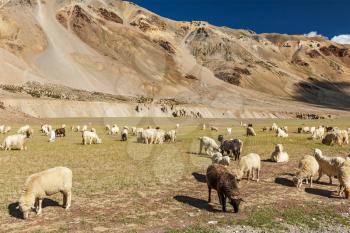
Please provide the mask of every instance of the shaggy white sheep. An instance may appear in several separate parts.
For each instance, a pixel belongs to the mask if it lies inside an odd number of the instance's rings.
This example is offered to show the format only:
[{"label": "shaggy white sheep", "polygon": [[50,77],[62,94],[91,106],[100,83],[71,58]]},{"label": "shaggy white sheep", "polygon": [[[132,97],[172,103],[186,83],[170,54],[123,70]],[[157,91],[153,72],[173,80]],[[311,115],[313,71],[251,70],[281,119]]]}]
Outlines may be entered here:
[{"label": "shaggy white sheep", "polygon": [[273,131],[277,131],[278,127],[279,128],[277,124],[275,123],[273,123],[271,129]]},{"label": "shaggy white sheep", "polygon": [[288,137],[288,133],[286,133],[283,129],[279,128],[278,127],[276,136],[278,137],[287,138]]},{"label": "shaggy white sheep", "polygon": [[215,131],[218,132],[218,128],[214,126],[211,126],[211,131]]},{"label": "shaggy white sheep", "polygon": [[1,134],[5,134],[9,132],[11,129],[11,127],[9,126],[1,125],[0,128],[0,132]]},{"label": "shaggy white sheep", "polygon": [[279,163],[286,162],[290,161],[289,160],[289,156],[287,152],[285,152],[282,144],[278,144],[275,146],[275,150],[272,152],[271,157],[271,161]]},{"label": "shaggy white sheep", "polygon": [[247,155],[242,157],[239,161],[238,168],[237,177],[240,181],[245,174],[247,175],[247,179],[248,181],[251,173],[252,178],[251,178],[253,181],[254,177],[254,170],[256,173],[256,181],[258,182],[259,180],[261,164],[261,160],[259,155],[254,153],[251,153]]},{"label": "shaggy white sheep", "polygon": [[338,195],[341,197],[345,189],[345,197],[346,199],[350,199],[350,160],[346,160],[339,168],[338,171],[337,176],[339,180],[339,184]]},{"label": "shaggy white sheep", "polygon": [[140,140],[142,143],[149,144],[154,144],[155,142],[155,141],[157,134],[157,130],[155,129],[147,129],[143,131],[142,131],[140,135]]},{"label": "shaggy white sheep", "polygon": [[227,128],[226,131],[227,129],[227,134],[230,135],[232,134],[232,128]]},{"label": "shaggy white sheep", "polygon": [[199,154],[202,154],[203,147],[205,151],[208,155],[208,151],[214,151],[212,150],[219,151],[219,147],[214,139],[211,138],[206,136],[204,136],[199,138],[200,144]]},{"label": "shaggy white sheep", "polygon": [[54,142],[56,137],[56,134],[54,129],[51,129],[50,133],[48,134],[50,135],[49,142]]},{"label": "shaggy white sheep", "polygon": [[8,136],[4,139],[2,146],[1,146],[3,150],[22,150],[26,150],[27,149],[25,145],[27,136],[22,134],[18,134],[14,135]]},{"label": "shaggy white sheep", "polygon": [[32,208],[35,208],[38,215],[42,214],[42,202],[45,197],[61,192],[63,195],[63,205],[65,209],[69,209],[71,205],[72,189],[72,171],[65,167],[55,167],[39,173],[34,174],[30,176],[26,179],[22,193],[20,198],[18,207],[23,214],[23,218],[26,219],[29,217],[29,213]]},{"label": "shaggy white sheep", "polygon": [[311,138],[314,139],[323,139],[325,132],[325,128],[321,126],[316,129],[315,130],[312,135]]},{"label": "shaggy white sheep", "polygon": [[117,125],[113,125],[108,134],[111,135],[118,134],[119,132],[119,127]]},{"label": "shaggy white sheep", "polygon": [[316,159],[312,156],[308,155],[305,155],[299,162],[298,167],[298,171],[297,171],[293,180],[296,185],[297,188],[299,189],[302,185],[303,180],[306,179],[306,185],[308,182],[308,178],[310,181],[310,187],[312,187],[313,178],[318,174],[319,168],[319,164]]},{"label": "shaggy white sheep", "polygon": [[316,128],[317,127],[311,127],[310,129],[310,133],[313,134],[315,132]]},{"label": "shaggy white sheep", "polygon": [[212,163],[220,164],[225,166],[229,166],[230,164],[230,157],[228,156],[224,156],[219,152],[211,153],[213,152],[209,151],[210,157],[211,155]]},{"label": "shaggy white sheep", "polygon": [[82,134],[82,143],[83,145],[90,144],[88,145],[95,144],[101,144],[102,142],[102,141],[95,132],[88,131],[84,131]]},{"label": "shaggy white sheep", "polygon": [[47,124],[45,124],[41,126],[41,132],[48,136],[50,133],[52,129],[52,126]]},{"label": "shaggy white sheep", "polygon": [[304,133],[309,133],[310,132],[310,128],[306,126],[307,127],[303,127],[301,132]]},{"label": "shaggy white sheep", "polygon": [[325,174],[328,176],[329,176],[330,182],[331,185],[332,183],[332,177],[337,176],[337,169],[344,163],[345,159],[341,157],[330,157],[324,156],[322,155],[322,151],[319,149],[315,149],[314,154],[314,156],[317,161],[319,165],[319,176],[317,180],[318,182],[324,173]]},{"label": "shaggy white sheep", "polygon": [[175,130],[171,130],[167,132],[166,132],[164,137],[165,139],[165,141],[175,142],[176,138],[176,132]]}]

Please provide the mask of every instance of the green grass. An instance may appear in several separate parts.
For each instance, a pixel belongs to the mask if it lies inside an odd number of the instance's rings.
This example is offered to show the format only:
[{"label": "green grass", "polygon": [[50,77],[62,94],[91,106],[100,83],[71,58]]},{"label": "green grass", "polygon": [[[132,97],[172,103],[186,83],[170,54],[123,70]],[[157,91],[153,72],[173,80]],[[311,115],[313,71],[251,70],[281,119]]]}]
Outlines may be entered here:
[{"label": "green grass", "polygon": [[[88,213],[84,213],[84,209],[78,211],[75,217],[80,217],[77,229],[90,231],[94,226],[119,224],[133,225],[130,230],[142,228],[154,221],[158,222],[161,217],[173,217],[186,218],[184,206],[174,201],[173,197],[177,191],[182,189],[189,190],[191,186],[196,186],[198,190],[193,190],[193,197],[206,198],[206,189],[205,185],[198,184],[192,177],[193,172],[204,174],[207,167],[212,162],[208,157],[195,155],[198,151],[198,137],[206,135],[217,139],[218,134],[223,134],[228,138],[241,138],[244,142],[243,155],[253,152],[260,154],[263,159],[268,159],[276,143],[282,143],[289,154],[291,159],[290,164],[296,163],[304,154],[312,154],[314,148],[318,147],[327,155],[349,155],[349,146],[324,146],[318,141],[307,140],[308,135],[303,135],[294,133],[301,124],[310,126],[327,125],[335,125],[341,128],[348,128],[350,124],[349,119],[303,121],[299,120],[248,120],[244,122],[252,122],[258,135],[254,137],[247,138],[244,134],[244,128],[240,127],[238,121],[228,119],[196,120],[192,119],[142,118],[105,118],[96,119],[82,118],[78,119],[49,119],[45,121],[56,127],[65,123],[68,129],[67,137],[57,139],[55,143],[48,143],[48,137],[39,134],[39,125],[33,125],[35,132],[34,137],[28,140],[28,151],[0,151],[0,222],[12,225],[16,232],[25,231],[20,226],[17,230],[14,224],[22,224],[10,217],[8,211],[8,205],[18,200],[25,179],[31,174],[56,166],[67,166],[73,170],[73,207],[83,208],[86,200],[90,203],[102,201],[102,210],[95,215],[91,221],[95,206],[85,205],[90,208]],[[158,126],[166,130],[173,129],[177,122],[181,124],[177,137],[177,142],[173,144],[151,145],[135,144],[135,137],[131,136],[127,142],[120,142],[120,136],[105,135],[104,124],[114,124],[143,127]],[[309,224],[307,220],[310,214],[293,210],[281,212],[271,209],[252,211],[248,209],[249,217],[238,223],[253,226],[260,226],[273,228],[281,226],[275,218],[277,212],[288,224]],[[103,141],[102,145],[81,146],[81,134],[69,131],[70,125],[85,125],[90,123],[96,129]],[[271,126],[272,122],[289,127],[290,137],[286,139],[276,138],[271,132],[261,133],[262,126]],[[150,207],[147,202],[152,201],[151,194],[158,198],[163,208],[170,208],[175,205],[179,208],[175,211],[159,212],[153,217],[146,217]],[[220,127],[220,132],[204,131],[200,130],[202,122]],[[203,223],[209,217],[216,217],[215,212],[206,215],[207,211],[202,211],[202,215],[197,219],[198,223]],[[50,229],[59,231],[66,223],[47,223]],[[344,219],[331,211],[327,214],[340,223],[345,223]],[[190,227],[181,232],[208,232],[203,229]],[[233,135],[227,137],[225,127],[233,127]],[[52,199],[62,202],[60,195],[54,195]],[[111,207],[110,213],[104,215],[103,210]],[[14,128],[11,134],[18,129],[20,125],[10,125]],[[53,210],[52,216],[58,217],[64,213],[55,214]],[[125,208],[127,197],[131,200]],[[5,135],[0,135],[0,142],[4,139]],[[156,207],[151,211],[158,211]],[[318,214],[313,217],[318,219]],[[314,227],[312,222],[310,227]]]},{"label": "green grass", "polygon": [[217,233],[219,232],[213,229],[203,227],[199,226],[192,226],[188,227],[179,229],[170,229],[165,232],[167,233]]}]

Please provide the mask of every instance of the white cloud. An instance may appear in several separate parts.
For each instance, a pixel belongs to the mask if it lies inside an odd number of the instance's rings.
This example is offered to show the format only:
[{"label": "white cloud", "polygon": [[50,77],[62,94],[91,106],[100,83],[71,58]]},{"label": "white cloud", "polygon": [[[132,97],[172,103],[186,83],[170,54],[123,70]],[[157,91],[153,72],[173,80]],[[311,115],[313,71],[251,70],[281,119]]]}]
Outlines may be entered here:
[{"label": "white cloud", "polygon": [[350,44],[350,36],[349,34],[347,35],[341,35],[335,36],[330,40],[339,44]]},{"label": "white cloud", "polygon": [[317,31],[312,31],[306,34],[303,35],[306,37],[323,37],[320,33],[319,35]]}]

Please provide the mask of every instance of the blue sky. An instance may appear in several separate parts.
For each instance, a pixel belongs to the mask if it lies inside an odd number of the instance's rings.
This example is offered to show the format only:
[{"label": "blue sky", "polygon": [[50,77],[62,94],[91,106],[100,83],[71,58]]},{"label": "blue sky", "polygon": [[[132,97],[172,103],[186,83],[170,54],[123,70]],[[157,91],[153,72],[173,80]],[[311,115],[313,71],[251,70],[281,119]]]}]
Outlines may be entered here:
[{"label": "blue sky", "polygon": [[330,38],[337,35],[350,34],[350,0],[284,0],[130,0],[133,2],[158,14],[165,17],[177,20],[184,20],[188,21],[195,20],[202,20],[218,26],[226,26],[237,29],[241,28],[246,29],[250,29],[258,33],[269,32],[274,32],[292,34],[303,34],[312,31],[316,31],[321,34]]}]

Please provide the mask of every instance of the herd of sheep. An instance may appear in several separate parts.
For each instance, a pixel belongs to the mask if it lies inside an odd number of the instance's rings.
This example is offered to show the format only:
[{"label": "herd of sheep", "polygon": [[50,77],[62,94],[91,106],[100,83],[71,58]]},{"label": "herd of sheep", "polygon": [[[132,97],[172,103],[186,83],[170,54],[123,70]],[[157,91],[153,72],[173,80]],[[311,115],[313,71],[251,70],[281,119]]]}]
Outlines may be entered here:
[{"label": "herd of sheep", "polygon": [[[206,177],[209,193],[207,201],[211,202],[211,189],[217,190],[222,210],[226,212],[226,199],[233,207],[234,211],[238,213],[240,202],[244,201],[240,196],[238,182],[243,178],[259,181],[261,168],[261,156],[253,152],[241,157],[244,143],[241,139],[233,139],[225,140],[223,135],[218,135],[219,144],[214,139],[207,136],[199,137],[199,154],[205,153],[211,157],[212,163],[207,170]],[[38,214],[42,213],[41,207],[43,198],[59,192],[63,194],[64,205],[67,210],[71,206],[72,184],[72,171],[64,167],[57,167],[29,176],[25,183],[19,202],[18,208],[26,219],[33,208]],[[330,184],[335,176],[339,181],[338,195],[342,196],[345,191],[345,198],[350,199],[350,158],[334,157],[323,156],[321,149],[315,149],[313,156],[307,155],[300,160],[293,180],[297,188],[301,187],[304,181],[312,186],[313,179],[317,176],[317,182],[324,174],[329,176]],[[162,144],[166,142],[175,142],[177,129],[181,126],[176,123],[176,129],[165,131],[159,128],[148,127],[147,129],[123,126],[121,131],[117,125],[105,125],[105,130],[108,135],[120,134],[121,141],[127,141],[130,135],[135,136],[138,143],[149,144]],[[349,130],[343,130],[333,127],[318,126],[320,127],[304,127],[298,128],[298,133],[311,133],[310,139],[320,139],[325,144],[330,145],[334,143],[341,145],[348,144],[348,138]],[[26,150],[26,140],[32,136],[34,131],[28,124],[18,129],[17,134],[6,137],[0,147],[4,150]],[[82,133],[82,145],[101,144],[102,140],[94,128],[89,129],[85,126],[72,126],[70,131]],[[66,137],[66,124],[54,130],[50,124],[41,125],[40,132],[49,137],[48,142],[55,142],[56,137]],[[284,149],[282,144],[277,144],[271,154],[271,161],[278,163],[288,163],[289,155]],[[271,128],[264,127],[262,131],[273,131],[277,137],[288,138],[288,127],[279,127],[274,123]],[[245,127],[247,136],[257,136],[252,124],[240,124]],[[232,171],[228,168],[231,162],[231,158],[238,160],[237,168]],[[0,133],[8,133],[12,128],[8,126],[0,126]],[[228,136],[232,134],[232,128],[226,128]],[[217,132],[217,127],[211,126],[210,130]],[[207,127],[204,123],[201,130],[205,131]]]}]

